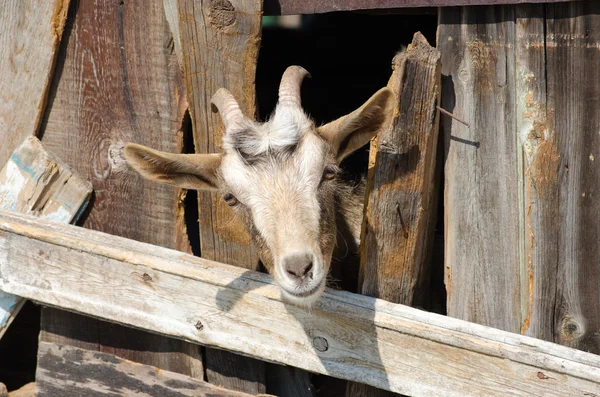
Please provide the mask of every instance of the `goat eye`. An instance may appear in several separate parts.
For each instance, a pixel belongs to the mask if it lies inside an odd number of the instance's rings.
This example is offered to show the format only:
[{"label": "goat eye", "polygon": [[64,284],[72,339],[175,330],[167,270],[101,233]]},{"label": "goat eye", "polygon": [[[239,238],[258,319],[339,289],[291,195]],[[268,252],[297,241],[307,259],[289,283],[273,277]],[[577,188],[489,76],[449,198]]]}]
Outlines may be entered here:
[{"label": "goat eye", "polygon": [[235,206],[238,202],[238,201],[234,195],[230,193],[227,194],[223,196],[223,198],[226,203],[230,206]]},{"label": "goat eye", "polygon": [[337,175],[337,169],[333,167],[325,167],[323,174],[323,179],[326,180],[330,180],[334,179]]}]

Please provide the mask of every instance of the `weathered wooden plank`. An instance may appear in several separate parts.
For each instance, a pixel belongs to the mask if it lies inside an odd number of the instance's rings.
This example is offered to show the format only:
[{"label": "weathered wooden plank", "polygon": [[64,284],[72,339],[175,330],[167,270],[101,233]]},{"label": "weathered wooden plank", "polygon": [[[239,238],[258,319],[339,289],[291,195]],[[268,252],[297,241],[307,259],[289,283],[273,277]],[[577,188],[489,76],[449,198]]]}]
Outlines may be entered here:
[{"label": "weathered wooden plank", "polygon": [[516,10],[516,106],[517,133],[522,147],[519,170],[522,183],[520,217],[520,237],[523,255],[521,259],[521,309],[515,315],[520,317],[521,324],[521,333],[545,340],[554,341],[554,315],[556,298],[558,251],[558,187],[559,155],[557,149],[556,133],[550,123],[547,104],[547,91],[545,33],[545,18],[543,6],[518,6]]},{"label": "weathered wooden plank", "polygon": [[250,397],[251,395],[220,388],[203,381],[169,371],[163,371],[158,368],[129,361],[110,354],[82,349],[70,346],[41,342],[39,347],[38,364],[36,375],[36,397],[78,397],[86,395],[101,396],[134,396],[163,397],[168,396],[177,397],[181,396],[206,397],[230,396],[235,397]]},{"label": "weathered wooden plank", "polygon": [[[198,153],[219,152],[223,128],[219,115],[211,110],[210,98],[221,87],[228,88],[238,100],[243,111],[252,118],[256,112],[255,93],[255,76],[261,32],[262,0],[230,0],[217,1],[177,0],[179,13],[179,27],[184,75],[193,126],[195,149]],[[216,193],[198,192],[201,255],[205,258],[256,270],[259,265],[258,255],[241,223]],[[265,364],[248,358],[234,356],[229,352],[207,349],[205,354],[207,378],[209,382],[231,389],[253,393],[265,392]]]},{"label": "weathered wooden plank", "polygon": [[75,222],[81,214],[92,193],[92,185],[80,177],[55,155],[46,151],[39,140],[34,137],[29,137],[13,152],[9,160],[0,171],[0,209],[21,212],[63,223]]},{"label": "weathered wooden plank", "polygon": [[515,115],[515,48],[514,6],[485,7],[441,8],[438,36],[438,48],[442,55],[442,73],[445,77],[442,89],[442,107],[469,123],[468,127],[446,116],[442,117],[446,148],[445,175],[445,259],[448,315],[513,332],[521,332],[520,311],[521,306],[520,289],[519,212],[517,141]]},{"label": "weathered wooden plank", "polygon": [[[64,223],[76,222],[89,200],[92,192],[92,187],[90,183],[82,179],[58,158],[44,149],[38,139],[34,137],[27,137],[11,155],[8,161],[0,171],[0,209],[21,212]],[[2,337],[25,302],[22,298],[0,291],[0,339]]]},{"label": "weathered wooden plank", "polygon": [[[430,46],[421,34],[417,33],[405,53],[400,53],[393,59],[393,72],[388,85],[393,91],[398,101],[392,125],[381,131],[371,145],[366,205],[361,241],[360,290],[363,294],[406,305],[423,305],[429,273],[426,261],[433,246],[433,229],[436,218],[433,206],[437,189],[434,181],[437,150],[439,113],[435,107],[439,104],[441,81],[440,52]],[[362,384],[350,383],[348,396],[365,396],[390,395]]]},{"label": "weathered wooden plank", "polygon": [[[554,333],[555,341],[565,345],[600,354],[600,269],[598,265],[600,232],[599,224],[600,204],[598,197],[600,185],[600,170],[598,163],[600,156],[600,74],[598,70],[600,59],[600,2],[587,2],[583,3],[546,6],[546,50],[548,118],[548,131],[544,131],[536,155],[540,170],[536,177],[538,188],[558,186],[557,200],[548,194],[541,204],[550,208],[546,222],[553,225],[547,236],[539,229],[533,231],[535,245],[538,238],[547,239],[557,236],[558,254],[553,263],[555,270],[548,277],[556,277],[556,290],[545,296],[553,302]],[[546,243],[541,243],[538,249],[542,249]]]},{"label": "weathered wooden plank", "polygon": [[54,0],[37,3],[11,0],[3,2],[0,8],[0,88],[0,143],[0,167],[5,164],[13,151],[26,137],[36,135],[45,106],[48,89],[54,67],[57,51],[62,35],[70,0]]},{"label": "weathered wooden plank", "polygon": [[21,214],[2,212],[0,216],[0,289],[48,304],[199,343],[227,349],[263,359],[415,396],[445,395],[450,396],[480,395],[493,396],[515,395],[578,396],[596,392],[600,386],[600,356],[543,341],[360,295],[329,290],[311,310],[284,304],[281,300],[279,290],[268,275],[202,259],[183,253],[69,225],[60,225]]},{"label": "weathered wooden plank", "polygon": [[[505,306],[504,319],[484,323],[593,352],[600,352],[600,344],[596,336],[600,327],[598,284],[600,276],[596,265],[589,260],[596,250],[596,226],[594,222],[600,209],[593,198],[598,175],[594,165],[598,116],[593,103],[599,95],[600,79],[594,71],[598,56],[600,21],[596,17],[598,10],[586,3],[544,6],[516,6],[515,23],[516,34],[513,45],[506,39],[507,56],[514,44],[516,61],[514,73],[509,71],[506,76],[515,76],[514,86],[509,77],[507,87],[516,91],[516,133],[520,146],[516,148],[517,187],[513,188],[513,180],[506,174],[483,172],[479,185],[496,184],[498,180],[509,183],[508,190],[516,189],[518,196],[517,211],[503,211],[487,217],[472,217],[468,224],[481,226],[506,231],[501,225],[518,218],[519,225],[516,245],[505,239],[500,239],[509,255],[510,265],[487,261],[488,273],[499,275],[507,287],[499,309]],[[469,75],[463,73],[469,62],[469,40],[457,45],[456,35],[461,29],[472,34],[486,28],[489,39],[498,44],[498,31],[484,19],[472,20],[468,9],[462,17],[464,24],[478,23],[468,30],[455,25],[453,37],[447,23],[440,32],[440,37],[451,37],[452,41],[443,39],[440,44],[449,61],[443,64],[458,66],[451,74],[453,84],[444,97],[460,96]],[[479,304],[493,306],[498,294],[485,293],[482,297],[471,289],[464,290],[464,275],[461,275],[462,304],[479,301],[463,318],[472,318]],[[463,247],[470,247],[469,258],[489,248],[489,244],[470,235],[464,227],[450,230],[463,238]],[[450,251],[449,290],[456,296],[456,277],[452,267],[456,256]],[[465,173],[446,175],[457,188],[464,189],[462,181]],[[451,142],[446,169],[465,157],[452,158],[457,142]],[[463,219],[455,215],[452,208],[464,205],[465,201],[449,206],[451,222],[461,224]],[[497,94],[478,99],[474,93],[469,96],[487,112],[484,99],[500,98]],[[504,152],[501,165],[512,165],[514,158]],[[453,20],[460,20],[455,11],[443,9],[442,17],[454,14]],[[512,147],[514,138],[507,133],[504,138],[506,147]],[[498,159],[482,158],[491,167],[498,167]],[[484,166],[474,164],[463,169],[486,171]],[[518,253],[519,271],[514,271],[513,253]],[[486,288],[498,285],[498,279],[488,279]],[[504,204],[512,203],[513,197],[502,193]],[[457,311],[456,302],[448,307],[450,314]],[[495,75],[503,74],[504,65],[494,70]],[[502,224],[494,220],[496,216],[502,217]],[[510,23],[511,16],[501,20]]]},{"label": "weathered wooden plank", "polygon": [[[228,88],[236,98],[245,114],[252,118],[256,114],[255,91],[255,74],[261,30],[261,18],[262,2],[258,0],[248,0],[207,2],[195,0],[178,0],[184,75],[193,126],[196,153],[219,153],[223,128],[219,114],[212,111],[210,100],[213,94],[221,87]],[[235,218],[231,209],[215,194],[199,193],[200,231],[201,252],[203,257],[251,269],[258,269],[258,257],[242,224]]]},{"label": "weathered wooden plank", "polygon": [[510,4],[533,3],[555,3],[569,1],[582,1],[580,0],[264,0],[264,9],[265,15],[283,15],[310,14],[343,11],[377,9],[389,9],[409,7],[436,7],[459,6],[490,5]]},{"label": "weathered wooden plank", "polygon": [[179,23],[178,4],[178,0],[163,0],[163,3],[165,12],[165,16],[172,34],[173,40],[174,49],[176,53],[179,64],[181,67],[183,64],[181,45],[181,37]]},{"label": "weathered wooden plank", "polygon": [[[187,102],[162,0],[124,1],[94,0],[76,3],[69,14],[64,42],[57,65],[57,76],[51,88],[48,109],[41,128],[43,144],[69,163],[93,184],[95,189],[94,203],[84,223],[85,227],[185,251],[189,251],[189,241],[184,227],[182,193],[171,188],[144,181],[128,167],[120,152],[125,142],[133,141],[171,152],[181,151],[183,137],[176,132],[181,128]],[[203,368],[198,346],[122,328],[63,312],[44,309],[42,313],[43,330],[42,340],[107,351],[135,361],[202,378]]]},{"label": "weathered wooden plank", "polygon": [[426,256],[432,245],[432,230],[436,212],[432,207],[435,191],[434,179],[438,132],[438,112],[436,108],[439,98],[441,69],[439,52],[430,46],[421,34],[417,33],[407,51],[396,56],[393,63],[394,71],[388,85],[396,93],[398,104],[392,126],[379,133],[371,148],[372,165],[369,169],[368,192],[361,248],[361,271],[360,280],[362,293],[389,301],[408,305],[419,304],[419,293],[426,281]]}]

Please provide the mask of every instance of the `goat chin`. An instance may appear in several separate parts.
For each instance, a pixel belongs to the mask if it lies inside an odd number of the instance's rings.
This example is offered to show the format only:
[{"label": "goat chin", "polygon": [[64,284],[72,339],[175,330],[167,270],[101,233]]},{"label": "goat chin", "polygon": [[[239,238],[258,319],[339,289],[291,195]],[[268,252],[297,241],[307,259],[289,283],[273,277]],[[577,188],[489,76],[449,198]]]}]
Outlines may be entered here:
[{"label": "goat chin", "polygon": [[321,297],[325,289],[325,283],[322,283],[320,287],[312,294],[307,296],[299,297],[291,294],[284,290],[285,289],[280,288],[282,298],[285,304],[286,303],[301,307],[310,309]]}]

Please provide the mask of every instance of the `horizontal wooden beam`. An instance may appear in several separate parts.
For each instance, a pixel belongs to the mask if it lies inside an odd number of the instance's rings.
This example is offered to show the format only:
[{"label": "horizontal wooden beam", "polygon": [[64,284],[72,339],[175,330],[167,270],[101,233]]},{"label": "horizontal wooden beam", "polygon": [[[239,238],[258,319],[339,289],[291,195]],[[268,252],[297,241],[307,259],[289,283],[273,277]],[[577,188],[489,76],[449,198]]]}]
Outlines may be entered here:
[{"label": "horizontal wooden beam", "polygon": [[190,341],[225,349],[255,357],[414,396],[444,395],[449,396],[484,395],[488,396],[525,395],[561,396],[595,394],[600,388],[600,356],[388,302],[345,292],[328,290],[312,309],[283,304],[278,288],[267,275],[201,259],[184,253],[68,225],[63,225],[16,213],[0,212],[0,289],[46,304]]},{"label": "horizontal wooden beam", "polygon": [[554,3],[572,1],[582,1],[580,0],[264,0],[264,15],[281,15],[312,14],[343,11],[379,9],[393,9],[404,8],[427,7],[464,6],[487,5],[513,4],[532,3]]},{"label": "horizontal wooden beam", "polygon": [[188,396],[199,397],[253,397],[249,394],[225,389],[197,379],[151,366],[137,363],[106,353],[82,349],[71,346],[57,344],[41,341],[38,352],[38,363],[36,373],[36,397],[80,397],[85,395],[94,396],[116,396],[141,395],[149,397],[184,397]]}]

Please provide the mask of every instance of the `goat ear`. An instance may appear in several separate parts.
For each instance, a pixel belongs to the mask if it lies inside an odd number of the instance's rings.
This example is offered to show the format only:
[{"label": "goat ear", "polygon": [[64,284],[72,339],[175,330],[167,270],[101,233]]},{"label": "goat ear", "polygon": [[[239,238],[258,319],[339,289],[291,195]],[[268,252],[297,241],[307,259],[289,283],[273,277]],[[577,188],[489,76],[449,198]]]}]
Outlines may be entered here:
[{"label": "goat ear", "polygon": [[127,161],[134,169],[147,179],[183,188],[190,189],[214,191],[218,189],[218,185],[217,170],[221,162],[221,154],[175,154],[158,151],[136,144],[129,143],[125,145],[124,154]]},{"label": "goat ear", "polygon": [[332,145],[338,164],[348,155],[366,144],[383,128],[390,124],[393,116],[395,102],[393,92],[388,88],[383,88],[378,91],[365,103],[361,107],[349,114],[318,128],[318,133]]}]

